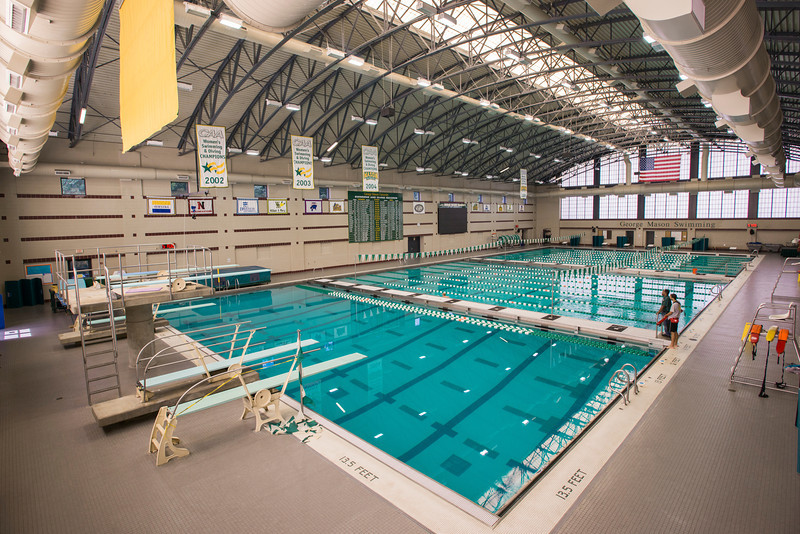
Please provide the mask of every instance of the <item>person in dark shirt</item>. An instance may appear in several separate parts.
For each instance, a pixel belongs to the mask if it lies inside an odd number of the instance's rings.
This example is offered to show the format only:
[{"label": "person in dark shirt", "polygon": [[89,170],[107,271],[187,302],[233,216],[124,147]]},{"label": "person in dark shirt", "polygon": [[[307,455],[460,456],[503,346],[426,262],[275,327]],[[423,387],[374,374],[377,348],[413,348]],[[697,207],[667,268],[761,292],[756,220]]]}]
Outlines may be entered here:
[{"label": "person in dark shirt", "polygon": [[[662,289],[662,302],[660,307],[657,313],[657,319],[669,312],[671,307],[672,303],[669,293],[667,289]],[[668,321],[662,321],[661,325],[662,327],[662,336],[666,337],[670,337]]]}]

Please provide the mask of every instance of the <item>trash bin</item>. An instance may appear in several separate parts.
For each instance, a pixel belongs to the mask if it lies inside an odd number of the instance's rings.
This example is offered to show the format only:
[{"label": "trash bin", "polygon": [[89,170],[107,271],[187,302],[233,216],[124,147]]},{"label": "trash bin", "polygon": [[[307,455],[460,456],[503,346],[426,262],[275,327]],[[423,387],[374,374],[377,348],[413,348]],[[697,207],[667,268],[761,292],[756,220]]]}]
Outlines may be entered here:
[{"label": "trash bin", "polygon": [[23,303],[22,300],[21,285],[18,280],[9,280],[5,282],[5,295],[6,307],[13,308],[22,307]]},{"label": "trash bin", "polygon": [[602,235],[595,235],[597,236],[592,236],[592,246],[595,247],[601,247],[603,246],[604,238]]},{"label": "trash bin", "polygon": [[19,281],[21,288],[22,306],[31,306],[35,304],[34,298],[34,294],[33,279],[20,279]]},{"label": "trash bin", "polygon": [[627,242],[627,236],[617,236],[617,247],[619,248],[623,248],[626,246]]}]

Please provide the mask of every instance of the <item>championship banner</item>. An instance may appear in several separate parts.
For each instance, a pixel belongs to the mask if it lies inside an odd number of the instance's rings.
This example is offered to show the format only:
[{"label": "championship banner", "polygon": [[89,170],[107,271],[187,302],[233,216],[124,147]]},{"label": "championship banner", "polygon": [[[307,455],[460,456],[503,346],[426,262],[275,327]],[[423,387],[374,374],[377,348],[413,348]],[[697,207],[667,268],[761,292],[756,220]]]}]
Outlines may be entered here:
[{"label": "championship banner", "polygon": [[309,137],[295,136],[291,135],[292,149],[292,166],[293,170],[292,179],[292,185],[293,189],[314,189],[313,168],[313,139]]},{"label": "championship banner", "polygon": [[363,184],[363,191],[379,191],[379,171],[378,148],[374,146],[362,146],[362,162]]},{"label": "championship banner", "polygon": [[224,127],[197,125],[196,129],[198,161],[200,173],[200,188],[228,187],[226,163],[226,135]]},{"label": "championship banner", "polygon": [[528,187],[527,182],[527,169],[520,169],[520,199],[527,199],[527,191]]}]

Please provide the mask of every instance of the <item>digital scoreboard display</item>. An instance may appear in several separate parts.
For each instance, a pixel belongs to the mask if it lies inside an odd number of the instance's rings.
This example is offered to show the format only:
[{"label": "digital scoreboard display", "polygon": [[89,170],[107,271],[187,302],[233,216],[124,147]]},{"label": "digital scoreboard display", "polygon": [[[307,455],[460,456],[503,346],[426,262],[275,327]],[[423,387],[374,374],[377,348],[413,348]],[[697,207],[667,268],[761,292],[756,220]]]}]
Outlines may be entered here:
[{"label": "digital scoreboard display", "polygon": [[438,204],[438,234],[455,234],[467,232],[467,207],[466,203],[447,202]]}]

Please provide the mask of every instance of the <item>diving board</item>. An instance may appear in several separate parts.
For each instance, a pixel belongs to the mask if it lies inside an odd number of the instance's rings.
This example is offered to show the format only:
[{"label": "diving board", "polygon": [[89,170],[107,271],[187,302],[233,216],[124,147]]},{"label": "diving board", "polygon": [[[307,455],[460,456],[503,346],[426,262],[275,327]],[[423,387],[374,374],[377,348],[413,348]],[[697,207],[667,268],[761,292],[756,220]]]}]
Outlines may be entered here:
[{"label": "diving board", "polygon": [[[206,374],[206,370],[210,373],[216,371],[227,369],[231,364],[249,362],[295,351],[298,349],[298,342],[293,342],[288,344],[247,354],[240,358],[234,358],[226,359],[210,363],[203,366],[202,365],[153,377],[148,379],[146,376],[143,380],[143,388],[159,386],[169,383],[183,381],[187,379],[201,376]],[[320,343],[318,341],[311,339],[301,340],[300,346],[303,348]]]},{"label": "diving board", "polygon": [[[238,387],[204,397],[190,405],[186,410],[181,411],[176,414],[182,416],[223,404],[242,397],[243,393]],[[334,359],[304,367],[303,372],[304,377],[315,375],[326,371],[364,359],[366,355],[359,353],[352,353]],[[284,373],[247,384],[247,390],[251,394],[263,389],[279,387],[285,382],[288,376],[290,381],[298,380],[298,372],[296,368],[291,374]],[[176,412],[177,405],[170,408],[170,412]]]}]

